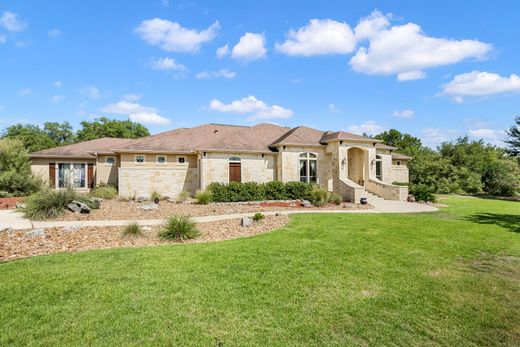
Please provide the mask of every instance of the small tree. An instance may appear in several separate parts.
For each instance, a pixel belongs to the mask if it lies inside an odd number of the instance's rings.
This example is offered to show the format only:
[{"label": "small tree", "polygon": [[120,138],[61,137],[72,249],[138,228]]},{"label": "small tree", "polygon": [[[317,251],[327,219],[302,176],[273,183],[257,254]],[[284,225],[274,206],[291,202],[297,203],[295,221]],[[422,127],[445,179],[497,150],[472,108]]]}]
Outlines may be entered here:
[{"label": "small tree", "polygon": [[506,132],[508,136],[508,137],[504,142],[508,144],[508,152],[512,155],[517,157],[520,162],[520,116],[515,117],[515,124],[509,128]]},{"label": "small tree", "polygon": [[24,147],[24,144],[20,140],[4,139],[0,141],[0,190],[10,195],[16,196],[27,195],[33,193],[42,187],[42,180],[32,174],[30,161],[27,151]]}]

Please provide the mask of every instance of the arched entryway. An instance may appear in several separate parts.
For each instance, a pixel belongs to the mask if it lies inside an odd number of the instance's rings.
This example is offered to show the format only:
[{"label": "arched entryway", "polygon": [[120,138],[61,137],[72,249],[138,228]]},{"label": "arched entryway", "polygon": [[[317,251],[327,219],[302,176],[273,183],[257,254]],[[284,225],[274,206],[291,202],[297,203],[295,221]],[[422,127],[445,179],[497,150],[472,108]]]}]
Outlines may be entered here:
[{"label": "arched entryway", "polygon": [[347,154],[347,158],[348,168],[347,175],[348,179],[364,187],[365,181],[365,175],[367,162],[366,151],[356,147],[348,148]]}]

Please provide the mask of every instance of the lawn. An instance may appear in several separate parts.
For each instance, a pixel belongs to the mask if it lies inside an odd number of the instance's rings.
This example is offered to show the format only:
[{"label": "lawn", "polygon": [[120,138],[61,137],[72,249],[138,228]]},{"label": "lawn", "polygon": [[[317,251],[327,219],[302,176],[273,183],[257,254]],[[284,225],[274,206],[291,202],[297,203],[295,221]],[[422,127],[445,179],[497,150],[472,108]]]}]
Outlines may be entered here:
[{"label": "lawn", "polygon": [[215,243],[93,251],[37,257],[0,264],[0,345],[224,345],[298,346],[305,345],[520,345],[520,203],[489,199],[451,197],[444,202],[450,206],[436,213],[403,215],[365,214],[295,215],[285,229],[253,237]]}]

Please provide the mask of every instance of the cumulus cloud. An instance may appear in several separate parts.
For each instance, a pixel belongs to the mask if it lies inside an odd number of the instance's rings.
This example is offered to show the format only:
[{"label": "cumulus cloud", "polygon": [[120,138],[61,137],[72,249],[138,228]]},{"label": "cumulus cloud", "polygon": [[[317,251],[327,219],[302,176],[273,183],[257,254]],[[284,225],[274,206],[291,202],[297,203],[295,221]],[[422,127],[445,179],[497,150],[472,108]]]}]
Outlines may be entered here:
[{"label": "cumulus cloud", "polygon": [[282,43],[276,43],[275,47],[279,51],[288,55],[308,56],[332,54],[344,54],[352,52],[355,48],[356,40],[354,33],[348,24],[343,22],[339,22],[331,19],[311,19],[307,25],[296,30],[290,30],[287,34],[287,39]]},{"label": "cumulus cloud", "polygon": [[357,40],[371,39],[375,36],[382,30],[390,25],[389,16],[384,14],[377,10],[374,10],[369,16],[362,18],[357,25],[354,30],[355,36]]},{"label": "cumulus cloud", "polygon": [[90,86],[88,86],[82,89],[81,92],[83,95],[91,99],[99,99],[101,96],[101,94],[98,88],[94,85]]},{"label": "cumulus cloud", "polygon": [[242,36],[237,44],[233,48],[231,53],[231,57],[237,60],[247,62],[260,59],[265,58],[267,50],[265,46],[266,41],[263,33],[253,33],[247,32]]},{"label": "cumulus cloud", "polygon": [[53,95],[51,98],[51,103],[57,103],[64,99],[64,96],[62,95]]},{"label": "cumulus cloud", "polygon": [[4,34],[0,34],[0,44],[4,44],[7,40],[7,36]]},{"label": "cumulus cloud", "polygon": [[0,17],[0,27],[2,27],[8,31],[13,32],[19,32],[25,30],[28,24],[24,22],[19,19],[18,15],[12,12],[8,11],[4,11]]},{"label": "cumulus cloud", "polygon": [[56,38],[62,36],[63,34],[60,30],[56,29],[50,29],[52,30],[48,30],[47,33],[48,37],[52,38]]},{"label": "cumulus cloud", "polygon": [[197,79],[214,79],[218,78],[233,79],[236,75],[236,73],[227,69],[220,69],[222,70],[214,71],[205,71],[199,72],[196,76]]},{"label": "cumulus cloud", "polygon": [[355,125],[349,126],[348,130],[354,133],[359,134],[363,134],[374,135],[383,131],[384,129],[383,127],[372,120],[369,120],[359,125]]},{"label": "cumulus cloud", "polygon": [[490,141],[495,141],[500,139],[500,137],[504,136],[504,131],[499,130],[495,130],[488,128],[482,128],[478,129],[471,129],[468,131],[471,137],[477,138],[478,139],[482,139]]},{"label": "cumulus cloud", "polygon": [[220,29],[220,25],[218,21],[215,22],[205,30],[198,31],[195,29],[189,29],[182,27],[179,23],[157,18],[145,20],[134,30],[147,44],[158,46],[164,50],[174,52],[184,52],[193,53],[198,51],[202,44],[206,43],[214,39]]},{"label": "cumulus cloud", "polygon": [[457,75],[448,83],[444,85],[441,94],[451,96],[455,102],[463,102],[463,97],[479,97],[505,93],[520,92],[520,78],[517,74],[512,74],[509,76],[503,76],[493,73],[478,71],[473,71],[471,72]]},{"label": "cumulus cloud", "polygon": [[450,141],[454,140],[457,136],[459,136],[463,134],[459,131],[452,129],[428,128],[424,128],[426,129],[422,129],[422,134],[421,140],[428,146],[433,148],[437,146],[443,142]]},{"label": "cumulus cloud", "polygon": [[235,100],[228,104],[225,104],[217,99],[213,99],[209,104],[210,109],[222,112],[238,114],[242,115],[249,114],[248,120],[254,121],[254,120],[277,119],[275,118],[282,119],[290,118],[293,114],[292,110],[276,105],[269,105],[253,96],[244,97],[239,100]]},{"label": "cumulus cloud", "polygon": [[170,119],[160,116],[156,108],[142,105],[136,102],[130,101],[127,99],[138,100],[138,96],[131,94],[125,96],[125,100],[119,101],[119,102],[107,105],[100,110],[103,112],[114,114],[127,115],[130,120],[144,124],[161,125],[165,125],[171,123]]},{"label": "cumulus cloud", "polygon": [[63,85],[62,81],[58,80],[57,80],[53,82],[53,86],[56,88],[61,88]]},{"label": "cumulus cloud", "polygon": [[401,111],[397,110],[393,112],[393,116],[397,118],[409,119],[413,117],[415,113],[415,111],[410,109],[406,109]]},{"label": "cumulus cloud", "polygon": [[218,58],[222,58],[229,54],[229,45],[227,44],[223,45],[225,46],[219,47],[216,51],[216,55]]},{"label": "cumulus cloud", "polygon": [[125,94],[123,98],[124,98],[124,100],[132,102],[138,101],[141,97],[140,95],[132,94]]},{"label": "cumulus cloud", "polygon": [[404,81],[420,79],[426,77],[423,70],[438,66],[453,64],[469,58],[484,59],[491,49],[491,45],[475,40],[455,40],[443,38],[437,38],[428,36],[424,33],[419,25],[412,23],[390,27],[379,27],[379,31],[362,34],[362,38],[370,34],[368,47],[360,47],[350,61],[350,65],[355,71],[372,75],[386,75],[397,74],[400,81]]},{"label": "cumulus cloud", "polygon": [[185,71],[187,68],[183,65],[176,62],[173,58],[165,57],[163,58],[151,58],[149,62],[149,65],[152,69],[157,70],[168,70]]}]

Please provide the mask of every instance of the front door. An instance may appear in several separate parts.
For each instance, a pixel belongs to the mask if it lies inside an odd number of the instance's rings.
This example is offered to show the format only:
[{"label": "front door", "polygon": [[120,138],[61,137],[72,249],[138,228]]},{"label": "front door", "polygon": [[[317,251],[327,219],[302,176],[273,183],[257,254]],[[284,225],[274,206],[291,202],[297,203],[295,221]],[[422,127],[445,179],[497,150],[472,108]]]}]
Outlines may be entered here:
[{"label": "front door", "polygon": [[230,162],[229,165],[229,182],[241,182],[241,163],[239,162]]}]

